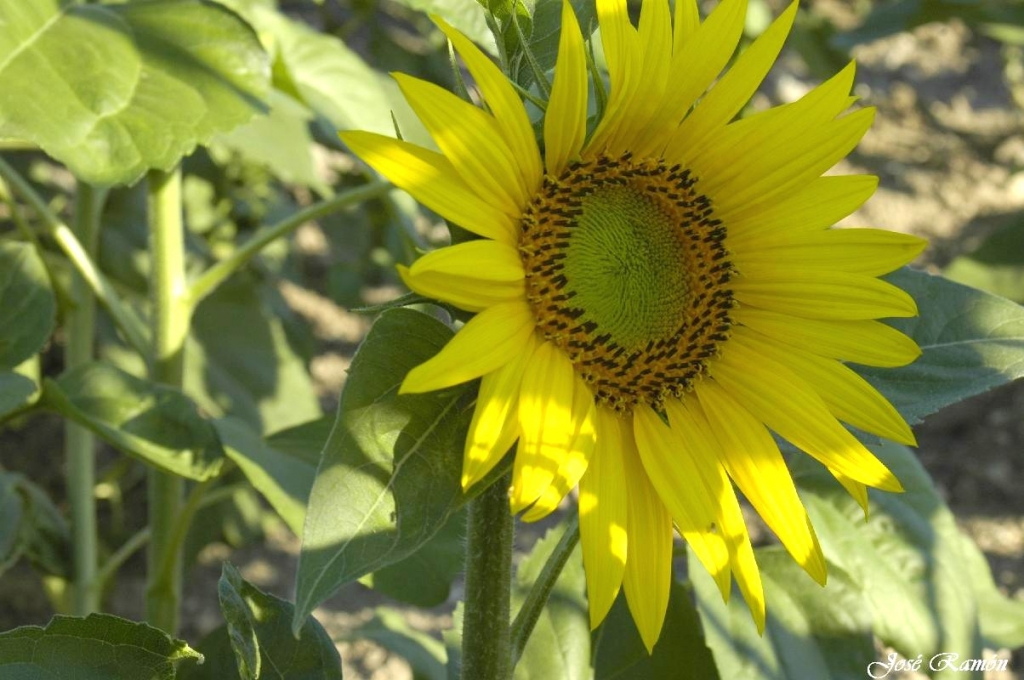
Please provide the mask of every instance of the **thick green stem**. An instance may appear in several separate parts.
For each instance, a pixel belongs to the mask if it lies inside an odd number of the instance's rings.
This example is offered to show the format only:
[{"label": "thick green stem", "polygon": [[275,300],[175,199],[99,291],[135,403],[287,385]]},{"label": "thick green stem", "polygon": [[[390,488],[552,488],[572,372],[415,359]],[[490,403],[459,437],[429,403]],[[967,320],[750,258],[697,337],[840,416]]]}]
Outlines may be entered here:
[{"label": "thick green stem", "polygon": [[298,211],[274,225],[262,228],[231,255],[210,268],[195,280],[190,289],[189,302],[193,307],[213,291],[236,271],[254,257],[271,242],[293,231],[304,223],[371,199],[383,196],[393,188],[391,184],[381,181],[375,181],[339,194]]},{"label": "thick green stem", "polygon": [[108,312],[116,325],[130,345],[141,354],[146,354],[148,340],[145,326],[134,310],[123,302],[97,267],[71,228],[60,219],[25,179],[10,165],[0,157],[0,174],[10,185],[11,189],[31,205],[40,218],[48,234],[57,244],[100,303]]},{"label": "thick green stem", "polygon": [[[90,430],[69,421],[65,421],[65,453],[67,464],[67,488],[71,512],[74,585],[74,615],[84,616],[99,609],[99,584],[97,580],[97,534],[95,493],[95,440]],[[94,355],[96,306],[94,298],[80,275],[76,275],[76,280],[73,286],[74,304],[66,319],[65,369],[69,370],[92,361]],[[94,262],[97,249],[103,193],[84,183],[78,183],[75,213],[75,232],[86,256]]]},{"label": "thick green stem", "polygon": [[574,515],[567,523],[565,531],[532,587],[517,615],[511,629],[511,645],[513,665],[519,660],[532,632],[563,569],[579,540],[579,524],[578,515]]},{"label": "thick green stem", "polygon": [[467,537],[467,551],[461,680],[509,680],[512,676],[512,658],[510,648],[510,607],[512,543],[514,531],[507,493],[511,477],[506,474],[470,503]]},{"label": "thick green stem", "polygon": [[[155,381],[176,387],[182,387],[184,348],[190,321],[190,309],[185,272],[184,230],[182,216],[180,169],[169,172],[151,171],[148,177],[151,271],[150,292],[152,298],[153,332],[150,360],[150,376]],[[180,546],[176,540],[176,523],[182,508],[184,485],[183,479],[150,468],[148,490],[150,539],[148,555],[147,622],[171,634],[176,633],[181,589]]]}]

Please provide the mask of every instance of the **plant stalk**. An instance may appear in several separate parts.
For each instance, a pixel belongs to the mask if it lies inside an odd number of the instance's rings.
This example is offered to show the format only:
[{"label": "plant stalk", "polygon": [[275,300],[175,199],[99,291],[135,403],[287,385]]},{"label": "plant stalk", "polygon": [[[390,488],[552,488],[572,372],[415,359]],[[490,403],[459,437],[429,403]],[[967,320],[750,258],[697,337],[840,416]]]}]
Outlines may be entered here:
[{"label": "plant stalk", "polygon": [[512,658],[510,644],[510,623],[511,564],[514,529],[507,493],[511,477],[507,473],[470,503],[467,537],[465,600],[461,676],[462,680],[509,680],[512,676]]},{"label": "plant stalk", "polygon": [[271,242],[290,233],[304,223],[371,199],[386,195],[393,187],[390,183],[382,181],[374,181],[364,185],[351,189],[309,206],[290,215],[274,225],[262,228],[227,258],[212,266],[196,279],[190,288],[189,303],[193,308],[242,266],[254,257]]},{"label": "plant stalk", "polygon": [[[70,421],[65,421],[65,455],[67,463],[67,485],[71,516],[74,584],[73,613],[78,616],[85,616],[99,609],[101,585],[97,579],[97,536],[95,488],[95,439],[91,431]],[[93,360],[95,341],[96,301],[81,275],[77,273],[73,287],[74,305],[66,320],[65,370],[70,370]],[[75,209],[75,233],[86,256],[94,262],[98,247],[101,209],[105,192],[80,182],[77,188],[77,199]]]},{"label": "plant stalk", "polygon": [[[169,172],[151,171],[148,176],[151,272],[150,289],[152,300],[153,334],[149,362],[150,377],[157,382],[180,388],[183,382],[184,348],[190,321],[190,309],[185,271],[185,237],[182,214],[180,168]],[[149,526],[151,534],[148,550],[146,617],[149,623],[172,635],[176,633],[182,581],[180,546],[176,540],[176,522],[182,510],[184,487],[184,479],[150,468],[148,475]]]}]

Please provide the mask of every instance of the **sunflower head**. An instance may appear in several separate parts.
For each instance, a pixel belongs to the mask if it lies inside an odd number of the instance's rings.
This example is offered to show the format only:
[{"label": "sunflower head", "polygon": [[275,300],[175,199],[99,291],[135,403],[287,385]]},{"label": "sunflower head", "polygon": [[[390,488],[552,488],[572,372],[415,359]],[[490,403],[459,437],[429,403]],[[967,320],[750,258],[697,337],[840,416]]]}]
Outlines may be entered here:
[{"label": "sunflower head", "polygon": [[676,0],[674,17],[666,0],[643,0],[638,26],[631,24],[625,0],[596,0],[610,88],[606,106],[588,126],[588,73],[584,39],[570,5],[565,1],[557,62],[543,121],[542,154],[524,104],[503,73],[465,37],[439,21],[474,78],[487,109],[475,106],[430,83],[398,74],[399,86],[438,146],[436,151],[365,132],[343,133],[344,142],[368,164],[446,219],[482,238],[430,252],[400,273],[410,288],[476,314],[438,355],[410,372],[401,390],[419,393],[482,377],[465,449],[462,484],[474,485],[516,444],[510,504],[526,521],[544,517],[578,484],[581,536],[593,627],[599,624],[622,589],[648,650],[659,637],[669,597],[674,534],[682,536],[728,597],[734,579],[763,631],[766,605],[757,566],[735,491],[739,489],[809,576],[824,584],[826,563],[772,432],[819,460],[867,510],[867,486],[899,492],[899,481],[842,424],[910,444],[912,431],[891,405],[844,362],[898,367],[920,354],[914,342],[877,319],[917,314],[909,295],[877,277],[908,263],[925,245],[919,239],[880,230],[830,228],[869,198],[878,181],[869,176],[821,176],[854,148],[872,121],[872,108],[850,112],[853,65],[797,101],[735,120],[775,61],[797,13],[792,4],[723,74],[743,30],[746,0],[725,0],[702,22],[694,0]]}]

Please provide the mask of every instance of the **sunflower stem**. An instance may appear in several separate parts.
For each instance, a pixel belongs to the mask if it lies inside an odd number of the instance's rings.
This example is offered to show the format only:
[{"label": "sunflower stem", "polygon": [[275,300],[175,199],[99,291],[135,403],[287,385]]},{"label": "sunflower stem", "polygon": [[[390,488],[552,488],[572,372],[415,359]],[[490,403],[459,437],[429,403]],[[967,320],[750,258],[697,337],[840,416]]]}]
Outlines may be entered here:
[{"label": "sunflower stem", "polygon": [[549,557],[516,616],[511,628],[511,646],[513,667],[518,662],[534,628],[563,569],[579,540],[579,516],[573,513],[559,542]]},{"label": "sunflower stem", "polygon": [[506,474],[470,503],[467,537],[467,554],[461,679],[466,680],[509,680],[512,676],[512,657],[510,651],[510,607],[512,543],[514,530],[507,492],[510,482],[510,475]]},{"label": "sunflower stem", "polygon": [[[65,455],[67,463],[67,485],[73,533],[74,613],[78,616],[85,616],[99,609],[99,583],[97,579],[97,539],[95,484],[95,439],[91,431],[77,424],[65,421]],[[69,370],[92,361],[95,341],[96,299],[79,274],[73,286],[74,307],[67,313],[66,326],[65,368]],[[75,232],[87,256],[94,261],[99,241],[100,218],[105,192],[80,181],[77,188],[77,199],[75,209]]]},{"label": "sunflower stem", "polygon": [[[181,194],[182,183],[180,169],[169,172],[151,171],[148,177],[152,300],[154,327],[149,365],[151,380],[180,389],[184,376],[184,348],[190,321],[190,308],[185,273],[185,257]],[[182,513],[184,482],[181,478],[151,467],[149,471],[148,491],[150,539],[149,543],[146,600],[146,618],[149,623],[173,636],[177,629],[182,580],[179,545],[176,540],[178,518]]]}]

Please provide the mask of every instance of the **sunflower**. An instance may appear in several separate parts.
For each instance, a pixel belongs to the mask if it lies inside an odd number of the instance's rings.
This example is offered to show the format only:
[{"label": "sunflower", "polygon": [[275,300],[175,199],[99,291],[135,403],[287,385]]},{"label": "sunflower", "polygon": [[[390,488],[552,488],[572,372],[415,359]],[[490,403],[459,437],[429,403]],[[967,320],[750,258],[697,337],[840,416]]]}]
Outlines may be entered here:
[{"label": "sunflower", "polygon": [[872,122],[872,108],[850,112],[853,64],[796,102],[734,120],[774,63],[797,13],[795,2],[723,73],[744,28],[746,0],[725,0],[702,22],[694,0],[676,0],[674,16],[666,0],[644,0],[636,28],[628,16],[626,0],[597,0],[597,12],[610,86],[605,107],[588,127],[588,68],[584,42],[574,11],[565,3],[554,79],[544,114],[542,151],[523,102],[501,71],[468,38],[438,20],[475,80],[486,107],[477,107],[428,82],[397,73],[398,84],[440,151],[365,132],[343,133],[344,142],[365,162],[447,220],[483,238],[432,251],[399,272],[410,289],[475,313],[441,352],[409,373],[400,390],[423,393],[482,377],[465,448],[462,485],[476,484],[516,444],[510,507],[527,521],[545,517],[578,483],[581,538],[592,627],[602,622],[621,588],[647,649],[658,640],[670,596],[674,531],[679,532],[728,598],[734,578],[760,631],[765,627],[765,603],[760,576],[735,489],[740,490],[796,561],[820,584],[826,581],[826,562],[772,431],[822,463],[867,511],[867,487],[900,492],[900,482],[842,423],[903,443],[914,444],[913,433],[894,407],[844,362],[887,367],[908,364],[921,353],[913,341],[877,319],[917,315],[915,303],[904,291],[877,278],[911,261],[925,246],[921,239],[881,230],[829,228],[872,195],[878,180],[870,176],[821,176],[855,147]]}]

